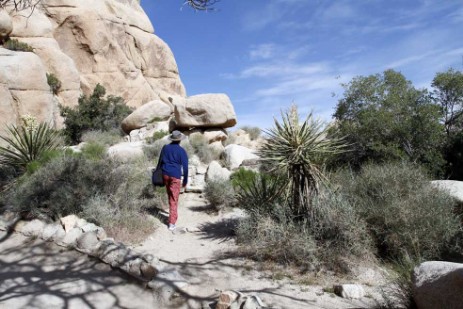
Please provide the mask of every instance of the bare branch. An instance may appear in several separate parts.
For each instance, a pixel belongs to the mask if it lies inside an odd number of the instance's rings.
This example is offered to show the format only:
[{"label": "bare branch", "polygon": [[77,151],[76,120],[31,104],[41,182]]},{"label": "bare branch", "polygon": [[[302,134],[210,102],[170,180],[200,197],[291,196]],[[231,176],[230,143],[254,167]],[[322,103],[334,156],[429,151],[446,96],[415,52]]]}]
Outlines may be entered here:
[{"label": "bare branch", "polygon": [[32,8],[32,12],[34,10],[37,5],[42,1],[40,0],[0,0],[0,9],[4,9],[8,7],[12,7],[14,11],[18,12],[27,9]]},{"label": "bare branch", "polygon": [[194,9],[195,10],[203,11],[214,10],[214,7],[213,7],[216,3],[220,1],[221,0],[187,0],[183,3],[187,5],[188,5]]}]

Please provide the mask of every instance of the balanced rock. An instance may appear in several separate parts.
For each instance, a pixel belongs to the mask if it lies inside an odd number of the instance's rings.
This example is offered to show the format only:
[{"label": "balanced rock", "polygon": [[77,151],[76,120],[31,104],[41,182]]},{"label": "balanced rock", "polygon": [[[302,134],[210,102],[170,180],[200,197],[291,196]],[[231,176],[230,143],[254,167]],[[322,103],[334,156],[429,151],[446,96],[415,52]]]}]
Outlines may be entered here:
[{"label": "balanced rock", "polygon": [[147,103],[138,108],[123,120],[121,126],[125,133],[129,133],[133,130],[145,127],[150,123],[161,121],[166,121],[170,117],[173,112],[172,106],[167,104],[160,100],[154,100]]},{"label": "balanced rock", "polygon": [[225,128],[234,126],[237,122],[236,115],[232,104],[228,96],[224,94],[204,94],[200,95],[192,96],[185,99],[178,99],[173,101],[175,108],[175,120],[178,127],[216,127]]}]

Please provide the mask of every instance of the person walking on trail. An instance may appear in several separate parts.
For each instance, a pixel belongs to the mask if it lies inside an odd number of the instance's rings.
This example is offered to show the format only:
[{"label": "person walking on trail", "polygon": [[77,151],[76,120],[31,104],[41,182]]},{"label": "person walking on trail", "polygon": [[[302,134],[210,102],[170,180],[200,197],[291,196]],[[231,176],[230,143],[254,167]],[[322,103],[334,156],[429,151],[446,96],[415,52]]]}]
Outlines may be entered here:
[{"label": "person walking on trail", "polygon": [[182,187],[185,188],[188,181],[188,157],[186,152],[180,145],[180,141],[184,139],[185,135],[175,129],[168,138],[172,142],[164,146],[160,155],[160,160],[164,184],[165,184],[169,201],[169,213],[168,228],[173,231],[176,227],[176,223],[178,216],[178,203],[181,186],[182,169],[183,171],[183,176]]}]

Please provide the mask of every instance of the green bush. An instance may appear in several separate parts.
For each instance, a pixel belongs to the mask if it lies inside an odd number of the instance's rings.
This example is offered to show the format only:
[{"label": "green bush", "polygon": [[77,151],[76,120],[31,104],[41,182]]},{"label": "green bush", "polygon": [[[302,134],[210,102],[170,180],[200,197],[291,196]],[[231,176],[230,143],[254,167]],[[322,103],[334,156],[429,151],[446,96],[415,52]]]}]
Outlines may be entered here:
[{"label": "green bush", "polygon": [[7,39],[9,40],[5,41],[3,47],[10,50],[14,51],[33,52],[33,48],[29,45],[27,43],[21,42],[16,39]]},{"label": "green bush", "polygon": [[103,159],[106,157],[107,147],[101,143],[95,142],[92,141],[87,143],[82,147],[81,152],[82,150],[82,154],[86,159],[93,160],[98,160]]},{"label": "green bush", "polygon": [[61,81],[52,73],[46,73],[47,81],[47,82],[50,87],[51,92],[56,95],[61,87]]},{"label": "green bush", "polygon": [[352,205],[355,205],[358,212],[367,223],[368,227],[372,234],[381,257],[399,260],[410,258],[414,260],[439,258],[444,251],[448,250],[452,239],[461,232],[460,218],[454,213],[455,203],[449,196],[431,187],[428,176],[419,168],[408,163],[395,163],[382,165],[366,165],[358,175],[346,172],[338,178],[339,189]]},{"label": "green bush", "polygon": [[231,182],[235,190],[241,188],[239,187],[249,188],[252,184],[258,174],[256,172],[240,167],[240,168],[231,174],[230,177]]},{"label": "green bush", "polygon": [[206,183],[204,190],[204,194],[206,199],[211,203],[211,205],[219,209],[223,207],[231,206],[234,202],[234,191],[230,181],[229,180],[215,179],[209,179]]},{"label": "green bush", "polygon": [[281,206],[286,206],[286,201],[282,193],[284,186],[284,179],[280,177],[270,175],[258,174],[248,183],[242,182],[238,183],[239,189],[236,194],[237,204],[240,207],[251,212],[256,212],[268,215],[275,219],[275,214],[280,215],[276,210]]},{"label": "green bush", "polygon": [[255,140],[258,139],[261,134],[261,129],[257,127],[248,126],[245,126],[241,127],[241,129],[248,133],[250,137],[251,140]]},{"label": "green bush", "polygon": [[124,118],[128,116],[132,111],[123,101],[121,97],[108,96],[104,99],[106,89],[98,83],[90,97],[81,96],[78,101],[78,106],[75,108],[60,106],[61,114],[64,118],[65,129],[63,131],[69,143],[79,143],[84,132],[92,130],[108,131],[116,129],[120,129],[120,124]]},{"label": "green bush", "polygon": [[169,132],[162,130],[154,132],[152,136],[148,138],[146,138],[146,142],[150,144],[151,144],[159,140],[168,135],[169,135]]}]

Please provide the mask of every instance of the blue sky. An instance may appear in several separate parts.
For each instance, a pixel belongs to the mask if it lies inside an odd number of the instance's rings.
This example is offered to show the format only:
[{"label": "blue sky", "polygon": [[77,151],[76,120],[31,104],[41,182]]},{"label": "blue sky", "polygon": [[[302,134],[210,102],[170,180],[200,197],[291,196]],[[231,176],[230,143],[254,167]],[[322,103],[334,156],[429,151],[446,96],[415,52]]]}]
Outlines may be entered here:
[{"label": "blue sky", "polygon": [[265,0],[222,0],[216,5],[217,11],[205,13],[193,11],[183,4],[183,0],[140,0],[155,29],[155,33],[169,45],[173,52],[179,68],[181,78],[189,96],[204,93],[227,93],[231,99],[238,117],[238,126],[248,125],[269,128],[273,125],[273,117],[280,118],[280,112],[295,103],[303,115],[311,111],[317,116],[329,122],[343,90],[340,84],[349,82],[354,76],[375,74],[391,68],[401,72],[419,88],[430,88],[430,83],[437,72],[442,72],[451,67],[459,70],[463,69],[463,1],[459,0]]}]

